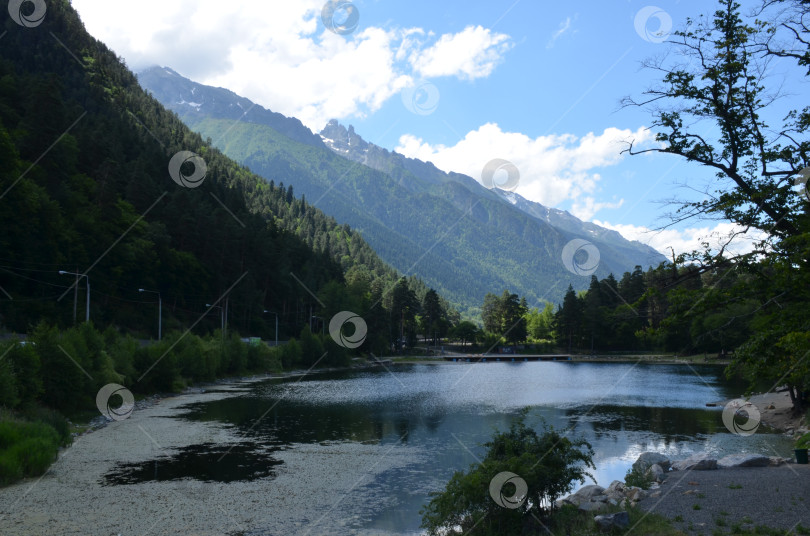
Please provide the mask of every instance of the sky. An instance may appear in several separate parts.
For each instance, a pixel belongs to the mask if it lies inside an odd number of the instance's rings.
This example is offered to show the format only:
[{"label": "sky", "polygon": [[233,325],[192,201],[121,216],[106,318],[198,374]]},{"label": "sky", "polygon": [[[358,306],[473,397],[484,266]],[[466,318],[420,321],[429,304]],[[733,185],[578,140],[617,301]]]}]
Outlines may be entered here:
[{"label": "sky", "polygon": [[[297,118],[316,133],[332,118],[354,128],[366,141],[480,180],[483,168],[494,159],[507,160],[520,172],[515,191],[530,200],[563,210],[652,246],[668,256],[698,248],[703,240],[715,242],[735,229],[731,223],[719,221],[689,221],[672,225],[673,200],[697,200],[710,172],[670,155],[631,156],[620,153],[630,139],[640,147],[653,147],[652,116],[644,109],[621,107],[622,96],[638,96],[656,82],[657,73],[641,67],[644,60],[673,54],[671,32],[716,6],[711,0],[516,0],[464,1],[338,0],[331,12],[325,0],[263,1],[178,0],[166,1],[72,0],[88,31],[115,51],[135,71],[155,65],[166,66],[197,82],[229,89],[269,109]],[[788,96],[777,104],[784,110],[804,106],[799,96],[807,87],[786,85]],[[788,69],[777,64],[772,75],[782,85]],[[495,174],[495,183],[506,183],[506,171]],[[747,249],[745,241],[737,241],[737,252]]]}]

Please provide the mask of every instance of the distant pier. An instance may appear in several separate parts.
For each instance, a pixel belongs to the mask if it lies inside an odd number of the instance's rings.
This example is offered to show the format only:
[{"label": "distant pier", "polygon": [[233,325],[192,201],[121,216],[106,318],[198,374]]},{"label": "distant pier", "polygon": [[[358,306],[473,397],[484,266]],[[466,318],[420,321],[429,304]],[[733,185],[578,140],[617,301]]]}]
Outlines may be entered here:
[{"label": "distant pier", "polygon": [[489,354],[487,355],[459,355],[443,356],[444,361],[457,362],[523,362],[546,361],[571,361],[571,356],[563,354],[533,354],[529,355],[509,354]]}]

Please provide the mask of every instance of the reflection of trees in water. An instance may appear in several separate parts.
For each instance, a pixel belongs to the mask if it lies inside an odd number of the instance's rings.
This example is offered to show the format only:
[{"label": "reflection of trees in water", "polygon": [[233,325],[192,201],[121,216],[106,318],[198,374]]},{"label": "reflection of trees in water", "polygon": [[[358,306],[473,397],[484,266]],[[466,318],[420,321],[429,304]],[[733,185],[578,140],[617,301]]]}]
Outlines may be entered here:
[{"label": "reflection of trees in water", "polygon": [[718,412],[696,409],[661,407],[621,406],[605,405],[590,410],[581,408],[566,410],[566,416],[571,426],[576,423],[581,432],[584,423],[588,423],[597,437],[618,432],[644,432],[659,435],[667,441],[688,439],[700,435],[706,435],[721,431],[722,425]]},{"label": "reflection of trees in water", "polygon": [[[401,399],[394,407],[360,403],[342,403],[332,404],[310,403],[303,401],[243,396],[189,405],[181,418],[206,422],[216,421],[235,426],[238,432],[260,440],[268,444],[284,444],[350,440],[358,442],[378,442],[389,436],[401,438],[405,443],[415,430],[421,427],[435,434],[446,414],[439,404],[431,403],[431,397],[422,395]],[[422,409],[426,407],[431,409],[427,412]]]}]

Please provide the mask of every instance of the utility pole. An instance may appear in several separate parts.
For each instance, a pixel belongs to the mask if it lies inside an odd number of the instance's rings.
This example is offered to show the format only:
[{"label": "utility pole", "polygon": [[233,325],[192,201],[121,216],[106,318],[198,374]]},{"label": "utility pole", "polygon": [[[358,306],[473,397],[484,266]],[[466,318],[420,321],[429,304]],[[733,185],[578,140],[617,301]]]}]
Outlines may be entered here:
[{"label": "utility pole", "polygon": [[[89,278],[87,274],[81,274],[77,272],[69,272],[60,270],[58,273],[61,275],[76,275],[76,285],[78,285],[78,278],[83,276],[86,280],[87,285],[86,290],[87,290],[86,297],[86,318],[85,322],[89,322],[90,316],[90,289]],[[75,311],[75,304],[74,309]]]},{"label": "utility pole", "polygon": [[271,313],[275,315],[275,345],[277,348],[278,344],[278,313],[273,311],[265,310],[262,312],[267,313]]}]

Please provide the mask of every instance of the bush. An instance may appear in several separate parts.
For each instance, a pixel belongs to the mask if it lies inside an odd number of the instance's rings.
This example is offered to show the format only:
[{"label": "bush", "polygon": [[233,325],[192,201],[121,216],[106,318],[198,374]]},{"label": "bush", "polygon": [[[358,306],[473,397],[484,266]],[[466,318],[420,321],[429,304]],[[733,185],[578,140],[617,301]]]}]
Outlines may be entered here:
[{"label": "bush", "polygon": [[59,435],[54,428],[44,422],[28,422],[5,417],[0,422],[0,483],[7,484],[15,481],[23,477],[42,475],[56,458],[59,445]]},{"label": "bush", "polygon": [[654,478],[647,468],[640,470],[636,467],[632,467],[626,472],[625,483],[628,486],[634,486],[645,490],[649,489],[654,479]]},{"label": "bush", "polygon": [[[486,446],[488,450],[482,462],[471,466],[467,473],[459,471],[454,474],[443,492],[433,493],[430,501],[422,510],[422,526],[430,535],[447,534],[473,534],[482,535],[521,534],[524,528],[533,525],[536,519],[551,518],[556,499],[573,489],[573,481],[584,483],[586,476],[593,478],[586,470],[593,467],[591,446],[583,439],[571,440],[562,436],[552,428],[544,425],[541,435],[524,424],[527,410],[523,410],[507,432],[497,432]],[[514,473],[526,482],[527,494],[519,507],[513,509],[500,506],[490,497],[490,484],[494,477],[504,472]],[[510,489],[503,488],[503,495],[512,496],[515,490],[514,484],[506,484]]]},{"label": "bush", "polygon": [[300,367],[302,359],[302,350],[300,344],[292,337],[287,344],[281,347],[282,357],[282,361],[284,369],[294,369]]},{"label": "bush", "polygon": [[19,398],[19,406],[26,407],[34,405],[42,393],[43,387],[42,388],[40,357],[33,345],[28,344],[22,345],[15,341],[11,341],[14,346],[6,355],[6,359],[10,361],[13,367],[16,379],[16,386]]},{"label": "bush", "polygon": [[810,448],[810,433],[806,433],[797,440],[795,448],[798,449],[806,449]]},{"label": "bush", "polygon": [[11,362],[6,359],[0,359],[0,406],[10,408],[16,407],[21,400],[18,396],[17,381]]},{"label": "bush", "polygon": [[57,411],[42,407],[33,407],[24,412],[23,416],[30,421],[43,423],[54,429],[58,435],[60,444],[66,446],[72,442],[72,437],[69,422]]}]

